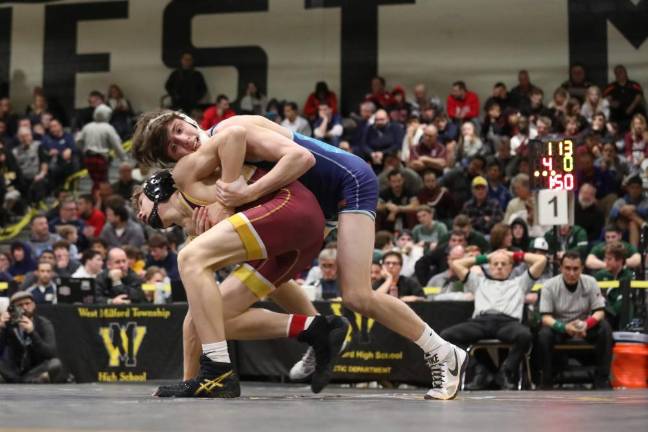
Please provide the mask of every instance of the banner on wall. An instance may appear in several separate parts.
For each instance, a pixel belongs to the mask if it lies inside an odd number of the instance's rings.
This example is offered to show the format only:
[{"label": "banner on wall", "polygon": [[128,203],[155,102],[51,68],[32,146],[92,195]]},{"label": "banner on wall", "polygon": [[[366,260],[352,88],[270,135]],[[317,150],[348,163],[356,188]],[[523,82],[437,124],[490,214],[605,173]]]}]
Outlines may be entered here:
[{"label": "banner on wall", "polygon": [[181,53],[192,52],[197,67],[205,74],[210,92],[208,102],[222,92],[234,100],[243,94],[248,82],[254,82],[267,96],[303,102],[319,80],[324,80],[341,98],[344,112],[353,109],[368,91],[371,77],[378,74],[387,78],[389,89],[398,83],[410,91],[415,83],[425,83],[432,93],[444,99],[452,82],[462,79],[485,100],[495,82],[502,81],[514,87],[518,69],[529,69],[533,83],[544,89],[547,96],[566,79],[568,65],[579,62],[586,67],[590,81],[602,85],[610,79],[613,64],[626,63],[631,77],[645,86],[648,74],[648,2],[636,0],[556,0],[541,2],[530,0],[458,1],[450,0],[256,0],[238,1],[216,0],[115,0],[7,1],[0,1],[0,92],[9,90],[18,112],[31,101],[32,88],[41,85],[48,96],[70,113],[74,107],[84,106],[90,90],[106,91],[109,84],[118,83],[138,111],[158,107],[168,75],[178,66]]},{"label": "banner on wall", "polygon": [[186,306],[130,306],[126,307],[106,306],[84,306],[58,305],[56,306],[39,306],[39,313],[51,320],[55,328],[59,355],[64,365],[75,377],[78,382],[143,382],[149,380],[182,377],[182,324],[186,311]]},{"label": "banner on wall", "polygon": [[[344,308],[340,303],[316,302],[316,309],[322,314],[344,315],[350,321],[353,331],[352,337],[348,338],[348,347],[335,364],[333,381],[344,382],[388,381],[424,385],[429,385],[431,378],[429,369],[426,365],[420,348],[416,345],[371,319]],[[237,370],[241,377],[256,379],[271,377],[275,379],[286,378],[292,365],[301,358],[307,347],[293,340],[281,339],[282,340],[237,342],[235,346]],[[466,321],[473,313],[473,302],[416,302],[409,305],[427,323],[438,332],[448,327]]]},{"label": "banner on wall", "polygon": [[[179,379],[182,375],[182,323],[188,307],[184,304],[167,305],[109,306],[39,305],[38,312],[52,321],[57,336],[58,354],[63,364],[74,376],[77,382],[141,382],[158,379]],[[340,303],[316,302],[315,306],[320,313],[342,315],[348,318],[352,325],[353,333],[348,336],[348,347],[334,367],[334,380],[347,382],[386,380],[424,385],[429,384],[430,372],[425,365],[420,348],[372,320],[342,307]],[[284,379],[293,364],[301,358],[308,346],[291,339],[281,338],[267,341],[230,341],[229,345],[232,361],[242,378],[261,379]],[[471,316],[473,308],[472,302],[420,302],[410,304],[415,312],[437,331],[466,320]],[[277,306],[271,303],[261,303],[257,305],[277,311]]]}]

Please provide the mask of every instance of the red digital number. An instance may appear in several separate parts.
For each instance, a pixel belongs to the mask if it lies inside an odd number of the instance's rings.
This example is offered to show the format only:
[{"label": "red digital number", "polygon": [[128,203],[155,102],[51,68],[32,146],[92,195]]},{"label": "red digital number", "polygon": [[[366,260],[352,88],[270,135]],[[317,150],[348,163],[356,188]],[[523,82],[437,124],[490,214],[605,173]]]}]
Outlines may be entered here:
[{"label": "red digital number", "polygon": [[566,174],[563,176],[562,174],[558,174],[554,176],[549,176],[549,189],[558,190],[563,190],[561,189],[569,190],[573,190],[574,186],[574,179],[573,174]]},{"label": "red digital number", "polygon": [[545,169],[550,172],[553,170],[553,158],[551,157],[543,157],[542,160],[542,164]]}]

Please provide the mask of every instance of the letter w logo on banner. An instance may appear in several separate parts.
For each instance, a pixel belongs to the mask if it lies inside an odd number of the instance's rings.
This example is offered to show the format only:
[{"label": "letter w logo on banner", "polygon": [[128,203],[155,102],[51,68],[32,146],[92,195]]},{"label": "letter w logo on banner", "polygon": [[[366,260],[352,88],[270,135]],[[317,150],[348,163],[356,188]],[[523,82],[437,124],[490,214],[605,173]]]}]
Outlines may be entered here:
[{"label": "letter w logo on banner", "polygon": [[113,322],[107,327],[100,327],[99,333],[109,356],[109,367],[118,367],[122,364],[127,367],[136,367],[136,357],[139,351],[141,344],[146,333],[146,326],[137,326],[137,322],[129,322],[125,325],[120,325],[120,323]]},{"label": "letter w logo on banner", "polygon": [[[374,319],[368,318],[363,316],[357,312],[353,312],[355,320],[352,324],[351,328],[355,330],[358,334],[360,343],[370,343],[370,333],[375,322]],[[334,315],[343,316],[342,303],[331,303],[330,306]],[[353,334],[351,331],[346,338],[346,343],[352,342],[351,341]]]}]

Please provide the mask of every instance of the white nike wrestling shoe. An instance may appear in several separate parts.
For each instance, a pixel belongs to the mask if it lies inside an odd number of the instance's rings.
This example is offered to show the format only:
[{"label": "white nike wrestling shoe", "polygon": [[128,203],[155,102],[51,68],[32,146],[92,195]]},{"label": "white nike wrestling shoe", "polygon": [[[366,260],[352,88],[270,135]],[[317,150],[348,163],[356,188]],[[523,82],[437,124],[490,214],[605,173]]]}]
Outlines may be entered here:
[{"label": "white nike wrestling shoe", "polygon": [[289,373],[290,380],[295,381],[301,381],[305,380],[313,374],[315,370],[316,364],[315,352],[313,348],[309,347],[306,351],[302,358],[298,362],[294,364]]},{"label": "white nike wrestling shoe", "polygon": [[466,352],[452,344],[448,344],[450,348],[444,358],[440,358],[439,351],[427,353],[424,356],[427,364],[431,371],[432,379],[432,388],[425,394],[425,399],[447,400],[454,399],[460,388],[462,380],[464,376],[468,361]]}]

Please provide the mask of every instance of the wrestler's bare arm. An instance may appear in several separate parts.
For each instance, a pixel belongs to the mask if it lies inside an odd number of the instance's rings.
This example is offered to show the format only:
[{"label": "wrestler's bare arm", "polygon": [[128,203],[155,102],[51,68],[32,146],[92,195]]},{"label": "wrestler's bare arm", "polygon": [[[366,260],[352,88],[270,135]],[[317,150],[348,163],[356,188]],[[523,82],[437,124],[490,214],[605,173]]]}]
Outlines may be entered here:
[{"label": "wrestler's bare arm", "polygon": [[173,177],[178,188],[183,189],[196,182],[213,175],[216,170],[221,167],[221,178],[226,182],[232,182],[240,178],[245,155],[245,142],[247,133],[243,127],[233,126],[222,132],[211,137],[195,152],[181,159],[176,165],[173,171]]},{"label": "wrestler's bare arm", "polygon": [[[260,116],[234,116],[220,123],[217,127],[218,135],[234,126],[244,126],[247,132],[246,141],[246,160],[260,160],[278,163],[265,175],[248,188],[247,203],[276,190],[298,179],[315,164],[315,158],[309,151],[293,141],[290,131]],[[222,182],[228,183],[223,177]]]}]

